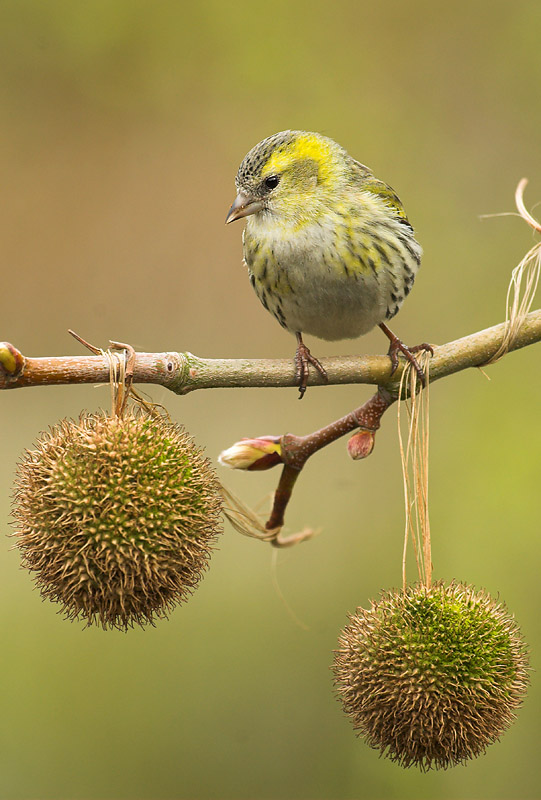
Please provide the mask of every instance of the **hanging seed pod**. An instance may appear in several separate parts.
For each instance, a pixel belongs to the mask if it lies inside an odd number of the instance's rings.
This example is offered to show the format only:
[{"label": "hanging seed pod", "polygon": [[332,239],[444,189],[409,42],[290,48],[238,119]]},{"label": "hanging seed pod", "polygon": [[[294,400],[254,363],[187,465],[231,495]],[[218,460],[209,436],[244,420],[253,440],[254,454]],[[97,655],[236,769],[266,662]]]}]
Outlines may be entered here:
[{"label": "hanging seed pod", "polygon": [[358,608],[341,634],[333,666],[336,687],[345,712],[351,719],[357,733],[366,737],[367,743],[404,767],[415,765],[424,770],[449,767],[479,755],[502,734],[513,720],[525,694],[528,681],[528,662],[524,643],[516,623],[505,607],[486,594],[466,585],[437,583],[430,588],[419,585],[400,591],[384,593],[378,602],[373,602],[369,610]]},{"label": "hanging seed pod", "polygon": [[42,596],[59,603],[68,618],[120,629],[152,623],[190,595],[207,567],[212,548],[221,529],[221,500],[218,481],[210,464],[185,430],[161,417],[126,411],[122,417],[111,417],[102,413],[82,414],[77,422],[64,419],[41,437],[18,466],[14,497],[15,534],[23,565],[33,573]]}]

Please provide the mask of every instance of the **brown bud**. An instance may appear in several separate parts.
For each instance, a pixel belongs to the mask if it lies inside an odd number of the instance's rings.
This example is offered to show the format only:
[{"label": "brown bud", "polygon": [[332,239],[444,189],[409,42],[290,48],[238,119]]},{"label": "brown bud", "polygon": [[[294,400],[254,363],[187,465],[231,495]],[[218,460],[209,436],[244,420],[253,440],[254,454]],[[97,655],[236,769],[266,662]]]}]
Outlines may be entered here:
[{"label": "brown bud", "polygon": [[370,455],[374,447],[375,439],[375,432],[367,429],[360,429],[348,440],[348,452],[353,460],[359,460],[365,458]]}]

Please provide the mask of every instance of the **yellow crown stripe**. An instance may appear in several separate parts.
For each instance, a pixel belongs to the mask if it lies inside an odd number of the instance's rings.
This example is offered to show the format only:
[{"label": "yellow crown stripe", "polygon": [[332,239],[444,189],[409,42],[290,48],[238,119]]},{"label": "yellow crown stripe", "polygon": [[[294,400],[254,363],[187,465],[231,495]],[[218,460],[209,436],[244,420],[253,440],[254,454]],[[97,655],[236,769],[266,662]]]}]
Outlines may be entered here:
[{"label": "yellow crown stripe", "polygon": [[336,151],[336,145],[329,140],[315,135],[307,135],[299,137],[285,147],[273,152],[262,170],[262,176],[283,172],[292,164],[296,162],[310,159],[318,164],[318,175],[320,180],[326,180],[335,167]]}]

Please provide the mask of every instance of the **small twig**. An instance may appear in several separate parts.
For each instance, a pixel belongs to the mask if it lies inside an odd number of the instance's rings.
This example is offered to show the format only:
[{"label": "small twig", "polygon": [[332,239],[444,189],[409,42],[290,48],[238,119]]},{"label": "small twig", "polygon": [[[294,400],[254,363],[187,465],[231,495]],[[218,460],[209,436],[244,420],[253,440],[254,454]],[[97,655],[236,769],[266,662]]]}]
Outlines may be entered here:
[{"label": "small twig", "polygon": [[72,329],[68,329],[68,333],[77,341],[96,355],[102,355],[104,350],[90,343],[78,334]]},{"label": "small twig", "polygon": [[[288,434],[281,437],[281,449],[284,468],[274,498],[272,511],[266,526],[268,530],[281,528],[284,523],[284,515],[297,479],[309,458],[315,453],[332,442],[358,428],[374,433],[379,428],[382,415],[396,399],[381,387],[365,404],[341,418],[310,434],[301,437]],[[274,542],[279,546],[280,542]]]},{"label": "small twig", "polygon": [[[283,464],[283,468],[273,500],[273,508],[264,529],[273,535],[262,537],[259,531],[254,534],[256,538],[271,542],[274,546],[281,547],[289,545],[306,538],[306,533],[298,534],[285,539],[280,537],[280,532],[284,524],[285,512],[292,495],[295,484],[308,459],[315,453],[332,442],[358,428],[366,432],[373,438],[380,425],[382,415],[396,399],[384,389],[379,389],[364,405],[337,420],[314,432],[304,436],[297,436],[289,433],[279,437],[263,437],[241,441],[222,453],[219,460],[222,464],[237,468],[253,470],[269,469],[279,464]],[[366,454],[371,452],[372,446]]]},{"label": "small twig", "polygon": [[[283,528],[284,523],[284,517],[286,508],[291,497],[292,492],[297,479],[302,469],[294,467],[284,464],[277,488],[274,494],[273,507],[269,519],[265,525],[265,528],[270,531]],[[277,537],[272,541],[274,545],[279,545],[278,534]]]}]

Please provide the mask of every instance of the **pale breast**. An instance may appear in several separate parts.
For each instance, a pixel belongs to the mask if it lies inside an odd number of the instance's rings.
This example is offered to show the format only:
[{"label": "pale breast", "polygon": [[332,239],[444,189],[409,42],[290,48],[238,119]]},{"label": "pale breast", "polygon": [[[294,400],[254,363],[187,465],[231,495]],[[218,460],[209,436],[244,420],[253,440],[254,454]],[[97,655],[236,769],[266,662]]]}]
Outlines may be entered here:
[{"label": "pale breast", "polygon": [[255,218],[250,218],[244,235],[244,255],[252,284],[261,302],[285,328],[330,340],[356,338],[396,314],[413,283],[420,261],[421,250],[409,226],[384,217],[380,221],[357,219],[353,225],[349,218],[332,216],[317,224],[306,225],[298,230],[281,225],[265,224]]}]

